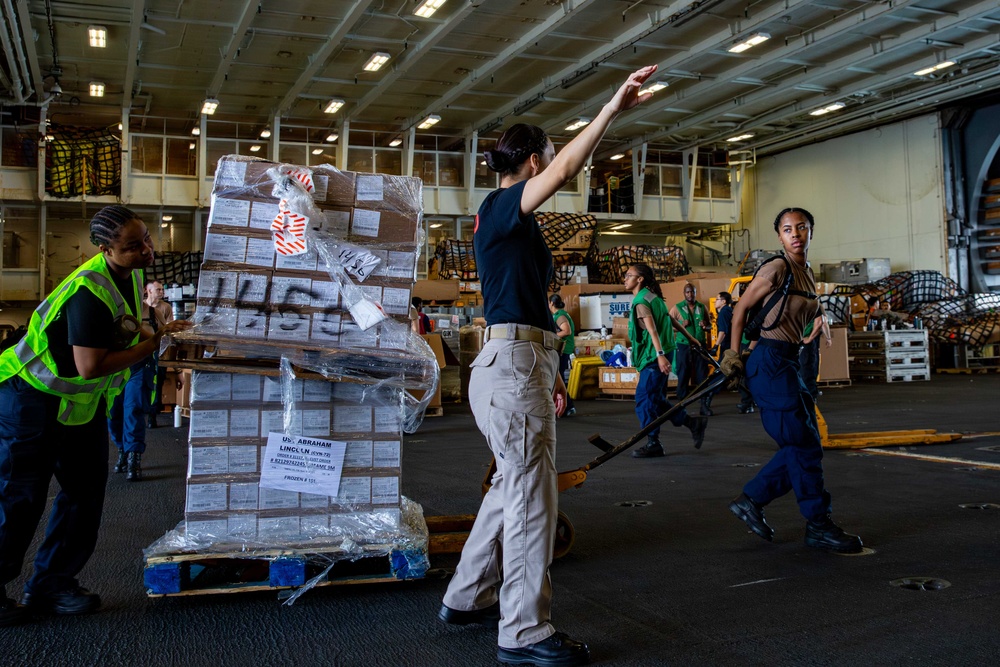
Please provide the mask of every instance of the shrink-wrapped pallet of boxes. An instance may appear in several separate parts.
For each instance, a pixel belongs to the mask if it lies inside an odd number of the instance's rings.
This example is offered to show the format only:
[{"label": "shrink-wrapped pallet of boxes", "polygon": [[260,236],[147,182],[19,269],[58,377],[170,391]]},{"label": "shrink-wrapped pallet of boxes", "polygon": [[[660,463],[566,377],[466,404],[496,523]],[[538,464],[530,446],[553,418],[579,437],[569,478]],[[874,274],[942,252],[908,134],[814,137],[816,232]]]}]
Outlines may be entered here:
[{"label": "shrink-wrapped pallet of boxes", "polygon": [[273,552],[305,564],[317,555],[329,562],[388,554],[394,577],[400,569],[410,577],[426,568],[426,528],[417,505],[400,495],[403,432],[415,430],[438,383],[437,359],[425,341],[410,330],[409,317],[421,218],[421,182],[415,178],[343,172],[327,166],[309,168],[229,156],[220,159],[216,174],[192,329],[177,338],[213,351],[211,358],[189,358],[180,364],[191,368],[189,455],[184,522],[147,549],[147,588],[152,595],[191,592],[178,562],[259,557],[268,559],[275,584]]}]

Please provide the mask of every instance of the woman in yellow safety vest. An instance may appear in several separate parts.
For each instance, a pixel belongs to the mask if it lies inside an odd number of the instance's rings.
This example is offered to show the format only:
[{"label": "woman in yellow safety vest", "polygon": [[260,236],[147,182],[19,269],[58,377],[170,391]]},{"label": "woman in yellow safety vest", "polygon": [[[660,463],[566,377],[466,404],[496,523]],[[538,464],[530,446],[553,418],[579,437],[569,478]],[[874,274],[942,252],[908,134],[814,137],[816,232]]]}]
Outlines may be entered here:
[{"label": "woman in yellow safety vest", "polygon": [[[33,312],[24,338],[0,355],[0,587],[0,627],[25,622],[33,611],[72,615],[92,612],[100,606],[100,596],[81,587],[75,578],[95,549],[108,473],[107,407],[126,383],[129,366],[151,355],[162,336],[190,326],[186,321],[171,322],[155,333],[141,325],[142,270],[153,263],[154,254],[149,232],[136,214],[121,205],[103,207],[90,222],[91,240],[101,251],[69,275]],[[35,555],[33,575],[26,585],[20,605],[6,596],[6,585],[19,576],[26,553],[45,507],[49,484],[53,474],[59,484],[45,536]]]}]

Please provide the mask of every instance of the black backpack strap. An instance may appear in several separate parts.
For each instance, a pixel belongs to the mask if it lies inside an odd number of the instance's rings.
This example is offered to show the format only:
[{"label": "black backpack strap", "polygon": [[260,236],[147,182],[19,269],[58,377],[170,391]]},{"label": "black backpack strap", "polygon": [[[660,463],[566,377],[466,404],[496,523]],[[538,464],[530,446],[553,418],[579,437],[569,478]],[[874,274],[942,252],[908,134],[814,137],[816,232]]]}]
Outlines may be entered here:
[{"label": "black backpack strap", "polygon": [[[794,278],[793,270],[790,261],[782,252],[781,253],[764,261],[755,271],[752,279],[756,278],[761,268],[768,263],[779,258],[785,261],[786,269],[786,275],[782,283],[758,309],[748,315],[749,319],[744,331],[748,340],[755,340],[762,331],[770,331],[777,327],[780,321],[788,296],[793,295],[811,299],[818,299],[817,294],[791,289]],[[780,303],[780,310],[771,327],[764,327],[763,324],[771,310]]]}]

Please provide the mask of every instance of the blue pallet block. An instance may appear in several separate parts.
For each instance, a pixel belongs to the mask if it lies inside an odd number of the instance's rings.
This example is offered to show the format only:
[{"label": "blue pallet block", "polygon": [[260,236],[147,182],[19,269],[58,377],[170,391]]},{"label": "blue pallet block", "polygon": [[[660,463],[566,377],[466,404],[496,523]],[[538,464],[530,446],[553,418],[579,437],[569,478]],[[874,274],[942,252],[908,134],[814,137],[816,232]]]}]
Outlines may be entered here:
[{"label": "blue pallet block", "polygon": [[402,550],[393,550],[390,554],[390,563],[392,575],[396,578],[402,580],[424,578],[430,566],[428,556],[426,551],[421,549],[406,549]]},{"label": "blue pallet block", "polygon": [[148,594],[175,594],[181,592],[181,571],[179,563],[162,563],[145,567],[144,574],[144,584]]},{"label": "blue pallet block", "polygon": [[277,558],[270,562],[269,571],[269,584],[272,586],[302,586],[305,582],[306,566],[306,562],[304,558],[297,558],[284,557]]}]

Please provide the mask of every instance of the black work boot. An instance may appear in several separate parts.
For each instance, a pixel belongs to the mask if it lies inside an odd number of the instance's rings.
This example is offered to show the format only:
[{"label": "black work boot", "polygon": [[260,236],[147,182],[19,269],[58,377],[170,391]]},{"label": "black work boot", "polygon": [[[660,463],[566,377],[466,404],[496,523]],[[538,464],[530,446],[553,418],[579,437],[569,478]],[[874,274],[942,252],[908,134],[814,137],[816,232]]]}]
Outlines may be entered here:
[{"label": "black work boot", "polygon": [[29,609],[4,596],[0,596],[0,627],[8,627],[25,623],[32,619]]},{"label": "black work boot", "polygon": [[631,456],[635,458],[646,458],[661,457],[665,455],[664,451],[661,445],[658,441],[650,440],[645,446],[638,448],[632,452]]},{"label": "black work boot", "polygon": [[141,460],[141,453],[132,451],[127,454],[127,468],[126,479],[129,481],[139,481],[142,479]]},{"label": "black work boot", "polygon": [[589,649],[585,643],[573,640],[563,633],[557,632],[543,640],[522,648],[512,648],[498,647],[497,659],[504,664],[524,664],[568,667],[587,664],[589,660]]},{"label": "black work boot", "polygon": [[712,394],[701,398],[700,415],[705,416],[713,416],[714,412],[711,410]]},{"label": "black work boot", "polygon": [[48,612],[60,615],[78,615],[90,613],[97,610],[101,605],[101,601],[99,595],[79,586],[74,587],[58,592],[42,594],[25,592],[20,603],[34,611]]},{"label": "black work boot", "polygon": [[757,535],[769,542],[773,540],[774,530],[767,523],[765,519],[763,507],[744,493],[730,503],[729,508],[732,513],[744,522]]},{"label": "black work boot", "polygon": [[805,544],[810,547],[842,553],[859,553],[864,549],[860,536],[847,533],[833,522],[828,514],[820,519],[808,521],[805,534]]},{"label": "black work boot", "polygon": [[113,469],[114,473],[122,473],[126,471],[127,463],[127,455],[124,450],[118,449],[118,457],[115,465]]},{"label": "black work boot", "polygon": [[158,426],[156,413],[150,413],[147,418],[147,428],[157,428]]},{"label": "black work boot", "polygon": [[740,414],[749,414],[755,412],[755,408],[753,403],[747,404],[740,403],[737,407]]},{"label": "black work boot", "polygon": [[705,416],[693,417],[689,415],[686,419],[684,425],[690,429],[692,436],[695,449],[701,449],[708,423],[708,419]]}]

